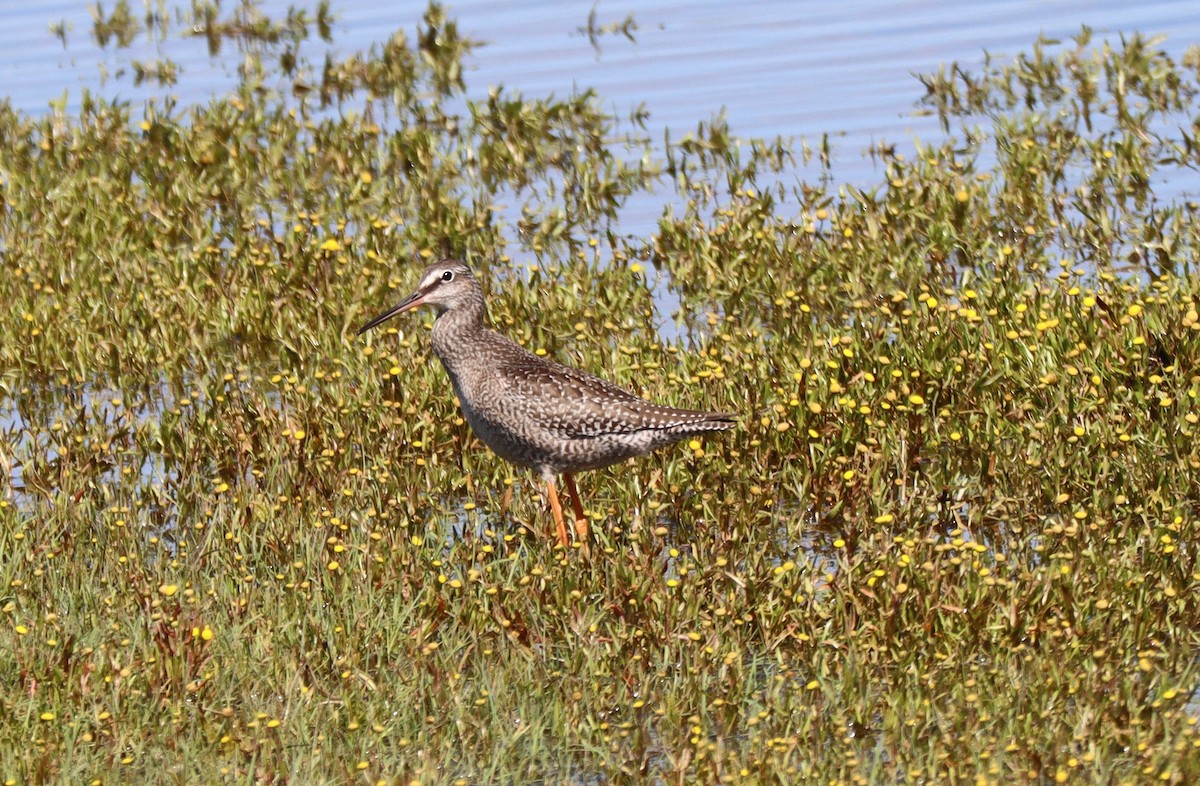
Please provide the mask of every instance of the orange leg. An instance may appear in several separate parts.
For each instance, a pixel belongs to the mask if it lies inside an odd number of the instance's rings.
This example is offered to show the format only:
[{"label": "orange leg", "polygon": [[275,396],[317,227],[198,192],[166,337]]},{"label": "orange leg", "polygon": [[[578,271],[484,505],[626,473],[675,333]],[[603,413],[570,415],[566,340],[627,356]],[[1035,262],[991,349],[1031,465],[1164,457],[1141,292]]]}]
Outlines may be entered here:
[{"label": "orange leg", "polygon": [[569,546],[569,542],[562,513],[561,504],[558,496],[555,482],[553,477],[546,480],[548,496],[556,529],[556,533],[559,544],[565,547]]},{"label": "orange leg", "polygon": [[566,472],[564,478],[575,515],[575,530],[577,537],[586,550],[589,539],[589,520],[583,508],[572,473]]},{"label": "orange leg", "polygon": [[512,499],[514,486],[509,484],[502,496],[500,514],[502,518],[507,516]]}]

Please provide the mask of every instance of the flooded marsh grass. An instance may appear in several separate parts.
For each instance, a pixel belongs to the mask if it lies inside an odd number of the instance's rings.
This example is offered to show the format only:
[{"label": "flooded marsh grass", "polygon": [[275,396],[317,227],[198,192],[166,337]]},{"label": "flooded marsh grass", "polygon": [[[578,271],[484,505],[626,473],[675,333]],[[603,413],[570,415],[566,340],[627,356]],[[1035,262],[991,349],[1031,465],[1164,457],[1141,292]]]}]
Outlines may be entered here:
[{"label": "flooded marsh grass", "polygon": [[[466,100],[461,67],[471,45],[434,5],[413,36],[397,33],[371,51],[313,66],[288,47],[320,31],[319,14],[276,27],[218,15],[199,20],[216,40],[248,38],[239,90],[209,103],[124,105],[89,95],[77,117],[0,109],[0,621],[0,778],[15,783],[1192,783],[1200,779],[1197,530],[1200,526],[1200,339],[1196,206],[1186,195],[1155,195],[1160,177],[1200,166],[1193,112],[1200,54],[1172,62],[1150,40],[1035,42],[1021,59],[926,76],[924,105],[944,118],[945,141],[880,155],[886,176],[870,191],[839,185],[833,159],[817,183],[795,179],[786,142],[739,143],[717,118],[657,149],[593,95],[538,99],[496,87],[485,101]],[[738,430],[580,478],[595,540],[590,555],[553,546],[535,479],[492,456],[473,438],[428,347],[429,317],[410,315],[361,340],[353,330],[410,289],[426,258],[465,256],[488,290],[492,324],[534,351],[592,370],[658,402],[740,413]],[[665,206],[653,235],[624,236],[618,218],[627,198],[656,194]],[[662,329],[663,292],[680,303],[676,326]]]}]

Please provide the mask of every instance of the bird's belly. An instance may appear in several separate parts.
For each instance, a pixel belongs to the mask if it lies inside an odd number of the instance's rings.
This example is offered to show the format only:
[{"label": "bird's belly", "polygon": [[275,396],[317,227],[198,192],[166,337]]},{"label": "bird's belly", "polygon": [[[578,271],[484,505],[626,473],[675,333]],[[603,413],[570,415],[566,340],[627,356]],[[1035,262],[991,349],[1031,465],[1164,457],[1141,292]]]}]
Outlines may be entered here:
[{"label": "bird's belly", "polygon": [[649,432],[634,432],[617,435],[602,435],[594,437],[578,439],[563,447],[561,460],[564,467],[572,471],[576,471],[603,468],[637,456],[643,456],[660,446]]},{"label": "bird's belly", "polygon": [[501,424],[497,418],[472,406],[460,394],[460,401],[464,417],[475,435],[496,454],[507,461],[523,466],[534,467],[539,465],[537,446],[526,437]]},{"label": "bird's belly", "polygon": [[521,421],[518,427],[504,424],[510,420],[472,406],[460,398],[464,417],[475,435],[497,455],[514,464],[551,472],[576,471],[606,467],[622,460],[648,452],[653,446],[647,438],[644,445],[638,440],[618,440],[608,436],[573,439],[554,434],[535,421],[529,420]]}]

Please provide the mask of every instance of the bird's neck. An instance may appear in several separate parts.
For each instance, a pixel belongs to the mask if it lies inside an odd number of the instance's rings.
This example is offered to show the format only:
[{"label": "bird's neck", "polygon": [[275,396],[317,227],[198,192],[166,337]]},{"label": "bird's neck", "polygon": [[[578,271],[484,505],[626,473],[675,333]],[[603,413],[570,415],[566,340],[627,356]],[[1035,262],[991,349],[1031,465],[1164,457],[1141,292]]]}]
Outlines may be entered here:
[{"label": "bird's neck", "polygon": [[486,331],[486,308],[482,302],[464,304],[443,312],[435,319],[432,329],[431,341],[433,351],[446,367],[451,376],[455,377],[461,363],[476,354],[475,346]]}]

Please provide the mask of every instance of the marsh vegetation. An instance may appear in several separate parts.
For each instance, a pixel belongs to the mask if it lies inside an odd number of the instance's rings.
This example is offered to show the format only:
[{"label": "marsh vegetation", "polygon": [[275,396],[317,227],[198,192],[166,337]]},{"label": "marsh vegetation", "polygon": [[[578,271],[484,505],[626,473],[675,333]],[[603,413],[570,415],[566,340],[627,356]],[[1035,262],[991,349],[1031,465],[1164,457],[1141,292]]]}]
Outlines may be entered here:
[{"label": "marsh vegetation", "polygon": [[[1155,192],[1164,172],[1190,177],[1199,164],[1200,49],[1175,62],[1147,38],[1035,42],[1017,59],[964,65],[914,81],[914,100],[943,119],[945,138],[920,147],[877,150],[884,177],[870,190],[840,183],[835,159],[784,140],[739,141],[719,118],[661,141],[590,93],[546,99],[506,87],[469,100],[462,67],[473,46],[435,4],[411,37],[397,31],[366,53],[308,63],[302,43],[328,32],[323,9],[278,20],[196,5],[187,24],[243,59],[238,89],[210,102],[125,104],[87,95],[78,114],[23,115],[0,101],[0,738],[2,778],[11,783],[1196,783],[1200,778],[1197,530],[1200,526],[1198,205],[1184,194]],[[581,478],[596,541],[589,559],[550,540],[535,480],[488,453],[468,432],[417,316],[363,340],[353,329],[408,290],[428,257],[466,257],[487,286],[494,326],[533,350],[597,372],[660,402],[741,413],[738,431]],[[649,237],[622,233],[621,206],[645,193],[661,198],[662,216]],[[96,30],[114,38],[156,21],[112,14]],[[165,60],[140,72],[187,80]]]}]

